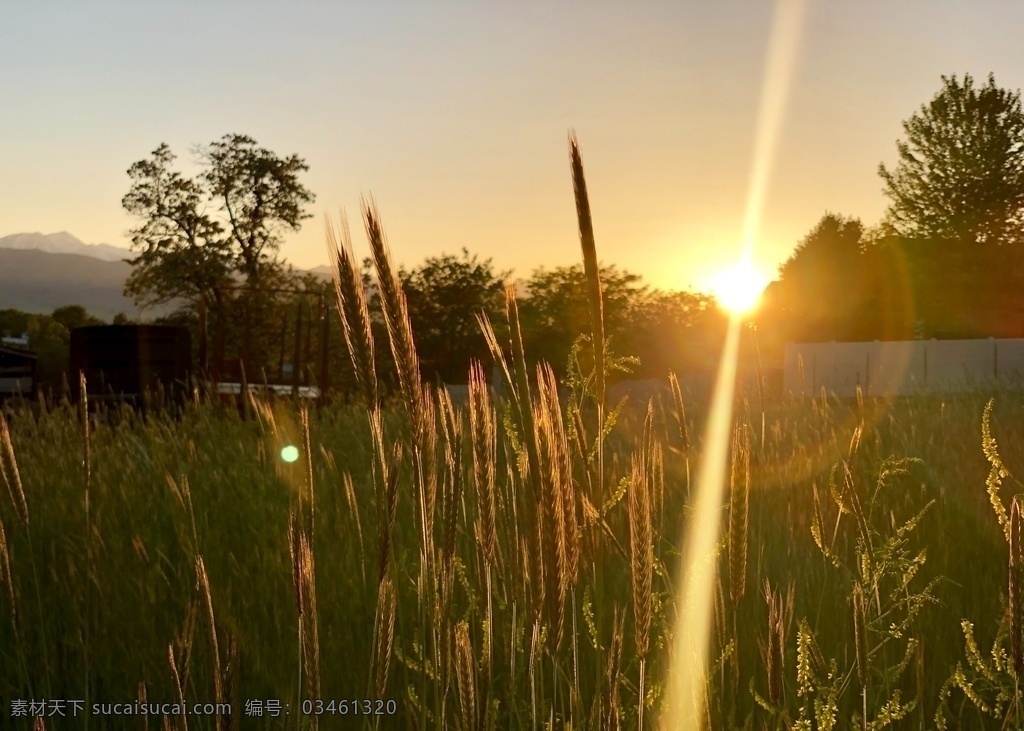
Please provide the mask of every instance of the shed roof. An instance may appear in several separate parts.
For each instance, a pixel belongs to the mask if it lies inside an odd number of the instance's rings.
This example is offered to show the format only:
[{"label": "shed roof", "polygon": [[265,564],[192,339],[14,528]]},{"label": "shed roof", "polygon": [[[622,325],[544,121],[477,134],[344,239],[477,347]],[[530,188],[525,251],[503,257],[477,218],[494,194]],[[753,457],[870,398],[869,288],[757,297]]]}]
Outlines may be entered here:
[{"label": "shed roof", "polygon": [[23,349],[0,345],[0,354],[13,356],[35,360],[39,359],[38,358],[37,354],[32,351]]}]

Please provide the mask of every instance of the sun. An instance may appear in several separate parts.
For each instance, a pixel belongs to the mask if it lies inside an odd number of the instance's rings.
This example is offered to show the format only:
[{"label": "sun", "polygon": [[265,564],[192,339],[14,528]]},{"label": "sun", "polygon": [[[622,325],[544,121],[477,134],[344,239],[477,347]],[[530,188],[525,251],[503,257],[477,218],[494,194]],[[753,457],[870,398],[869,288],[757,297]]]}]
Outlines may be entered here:
[{"label": "sun", "polygon": [[743,260],[721,271],[710,281],[711,292],[720,306],[733,315],[741,315],[749,313],[755,309],[768,282],[768,278],[748,261]]}]

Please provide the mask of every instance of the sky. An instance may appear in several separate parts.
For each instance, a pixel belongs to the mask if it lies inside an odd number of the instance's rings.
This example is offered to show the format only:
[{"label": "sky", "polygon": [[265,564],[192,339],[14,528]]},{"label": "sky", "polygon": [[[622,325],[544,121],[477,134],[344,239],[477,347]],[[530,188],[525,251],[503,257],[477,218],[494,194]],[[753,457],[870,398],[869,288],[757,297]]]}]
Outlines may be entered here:
[{"label": "sky", "polygon": [[[360,2],[56,1],[0,4],[0,234],[69,231],[85,242],[127,246],[133,221],[119,205],[129,186],[126,169],[165,142],[178,154],[182,173],[198,173],[191,151],[230,133],[245,133],[280,156],[299,154],[311,167],[302,180],[316,195],[312,218],[284,238],[280,255],[302,269],[327,263],[323,218],[347,211],[358,255],[368,252],[360,220],[360,200],[373,196],[395,258],[407,267],[465,248],[524,278],[534,270],[581,262],[566,136],[574,128],[580,140],[600,260],[638,274],[654,288],[704,290],[740,253],[774,8],[771,2],[748,0],[478,2],[441,0]],[[837,3],[807,2],[754,238],[753,264],[770,277],[826,212],[858,217],[869,227],[880,220],[886,207],[878,165],[893,166],[902,122],[939,91],[942,75],[969,73],[1014,90],[1024,87],[1024,5],[1001,0]]]}]

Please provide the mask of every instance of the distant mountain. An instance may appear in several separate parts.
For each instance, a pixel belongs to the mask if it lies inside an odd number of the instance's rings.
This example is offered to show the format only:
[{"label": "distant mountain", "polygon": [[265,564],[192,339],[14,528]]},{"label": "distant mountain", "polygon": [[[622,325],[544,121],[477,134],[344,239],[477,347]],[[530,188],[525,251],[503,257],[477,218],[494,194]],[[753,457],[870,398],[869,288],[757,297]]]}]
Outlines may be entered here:
[{"label": "distant mountain", "polygon": [[31,233],[21,233],[0,238],[0,249],[13,250],[30,250],[58,254],[73,254],[86,256],[108,262],[119,262],[134,256],[130,250],[105,244],[87,244],[65,231],[53,234]]},{"label": "distant mountain", "polygon": [[331,265],[321,265],[307,271],[325,279],[333,280],[333,271]]},{"label": "distant mountain", "polygon": [[[108,321],[119,311],[134,319],[141,317],[138,309],[122,293],[125,282],[131,271],[130,265],[123,261],[107,261],[86,255],[0,248],[0,309],[11,308],[38,314],[48,314],[58,307],[68,305],[81,305],[91,314]],[[165,314],[147,311],[147,317]]]},{"label": "distant mountain", "polygon": [[[128,250],[104,244],[88,245],[66,232],[55,234],[21,233],[0,238],[0,309],[10,308],[37,314],[47,314],[59,307],[67,305],[81,305],[91,314],[109,322],[117,313],[123,313],[134,319],[149,320],[170,313],[174,307],[149,308],[142,314],[131,300],[123,296],[124,286],[132,268],[124,259],[134,255]],[[331,267],[324,265],[308,271],[324,279],[331,279]]]}]

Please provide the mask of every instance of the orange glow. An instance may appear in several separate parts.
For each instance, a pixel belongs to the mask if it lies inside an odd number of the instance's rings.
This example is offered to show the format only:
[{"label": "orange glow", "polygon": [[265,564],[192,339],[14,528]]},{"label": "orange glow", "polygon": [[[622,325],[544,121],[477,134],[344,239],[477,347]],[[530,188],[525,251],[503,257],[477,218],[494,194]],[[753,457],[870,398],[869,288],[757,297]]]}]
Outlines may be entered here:
[{"label": "orange glow", "polygon": [[720,306],[733,315],[740,315],[748,313],[755,309],[759,303],[762,294],[769,281],[768,277],[746,260],[741,261],[721,271],[710,283],[711,291]]}]

